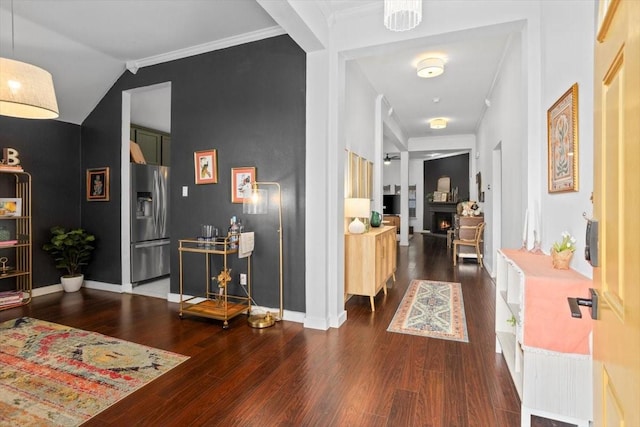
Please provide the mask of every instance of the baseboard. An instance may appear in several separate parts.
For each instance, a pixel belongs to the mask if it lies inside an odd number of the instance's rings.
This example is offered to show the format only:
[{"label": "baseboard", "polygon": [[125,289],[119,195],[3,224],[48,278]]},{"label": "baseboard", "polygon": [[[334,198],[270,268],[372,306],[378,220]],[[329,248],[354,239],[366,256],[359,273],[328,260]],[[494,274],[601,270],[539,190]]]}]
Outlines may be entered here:
[{"label": "baseboard", "polygon": [[52,284],[54,285],[50,285],[42,287],[34,288],[32,291],[32,297],[37,297],[54,293],[60,292],[64,291],[61,284]]},{"label": "baseboard", "polygon": [[[121,286],[119,285],[112,284],[100,282],[95,281],[85,280],[82,286],[90,289],[94,289],[107,291],[119,293],[122,293]],[[62,285],[58,283],[59,284],[55,284],[34,288],[33,287],[32,293],[32,297],[37,297],[64,291]]]},{"label": "baseboard", "polygon": [[123,293],[122,286],[118,284],[112,284],[108,283],[89,280],[85,280],[83,286],[89,289],[93,289],[106,291],[118,293]]}]

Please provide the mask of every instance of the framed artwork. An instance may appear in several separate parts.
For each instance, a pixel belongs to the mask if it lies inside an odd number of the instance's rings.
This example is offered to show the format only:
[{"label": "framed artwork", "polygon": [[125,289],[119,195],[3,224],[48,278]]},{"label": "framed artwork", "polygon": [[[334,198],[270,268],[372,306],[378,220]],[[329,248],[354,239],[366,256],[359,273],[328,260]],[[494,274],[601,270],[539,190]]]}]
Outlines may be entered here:
[{"label": "framed artwork", "polygon": [[358,187],[359,165],[359,156],[353,152],[349,152],[348,155],[349,172],[348,177],[348,192],[347,196],[352,198],[358,196]]},{"label": "framed artwork", "polygon": [[578,134],[577,130],[578,122],[578,86],[576,82],[548,111],[547,115],[548,127],[548,193],[578,191]]},{"label": "framed artwork", "polygon": [[194,162],[195,184],[213,184],[218,182],[217,159],[217,150],[212,149],[210,150],[198,151],[194,153]]},{"label": "framed artwork", "polygon": [[239,167],[231,169],[231,199],[232,203],[243,203],[243,199],[250,196],[250,194],[252,183],[256,181],[256,167]]},{"label": "framed artwork", "polygon": [[101,168],[97,168],[87,169],[86,174],[86,197],[87,201],[109,201],[109,186],[110,182],[109,175],[109,167],[103,167]]},{"label": "framed artwork", "polygon": [[22,212],[21,206],[22,202],[22,198],[0,198],[0,216],[14,216],[18,217],[21,216]]},{"label": "framed artwork", "polygon": [[367,192],[367,196],[369,199],[373,199],[373,162],[369,161],[366,161],[366,178]]},{"label": "framed artwork", "polygon": [[368,191],[366,187],[366,161],[363,157],[359,157],[358,174],[358,192],[356,193],[358,198],[369,198]]}]

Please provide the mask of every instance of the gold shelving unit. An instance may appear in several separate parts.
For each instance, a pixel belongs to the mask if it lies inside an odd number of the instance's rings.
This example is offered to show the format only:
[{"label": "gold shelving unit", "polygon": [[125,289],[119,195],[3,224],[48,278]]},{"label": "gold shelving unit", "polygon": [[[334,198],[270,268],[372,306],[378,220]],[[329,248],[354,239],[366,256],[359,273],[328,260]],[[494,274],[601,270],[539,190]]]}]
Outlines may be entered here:
[{"label": "gold shelving unit", "polygon": [[[0,311],[27,304],[32,300],[32,238],[31,195],[31,175],[23,171],[6,170],[0,169],[0,178],[2,187],[1,198],[20,198],[21,210],[20,215],[0,214],[0,224],[14,223],[14,228],[9,224],[12,234],[15,233],[16,243],[0,244],[0,260],[6,261],[0,264]],[[19,301],[11,301],[5,292],[14,292],[20,295]],[[8,278],[14,280],[16,285],[7,286]]]}]

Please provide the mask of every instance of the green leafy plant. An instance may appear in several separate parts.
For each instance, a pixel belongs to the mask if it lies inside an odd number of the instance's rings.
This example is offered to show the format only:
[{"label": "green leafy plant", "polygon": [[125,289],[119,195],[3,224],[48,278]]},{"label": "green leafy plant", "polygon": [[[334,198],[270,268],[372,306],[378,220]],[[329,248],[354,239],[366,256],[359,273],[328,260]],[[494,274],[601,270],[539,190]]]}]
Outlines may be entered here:
[{"label": "green leafy plant", "polygon": [[556,252],[560,252],[568,250],[574,253],[575,247],[576,239],[569,234],[569,233],[565,231],[561,234],[562,240],[554,243],[552,249],[556,251]]},{"label": "green leafy plant", "polygon": [[82,266],[87,266],[94,248],[92,244],[95,240],[95,236],[87,232],[81,228],[67,230],[63,227],[59,226],[55,226],[50,229],[51,233],[51,237],[49,242],[43,245],[43,249],[52,255],[55,262],[56,268],[66,270],[68,276],[76,276],[80,275]]},{"label": "green leafy plant", "polygon": [[511,327],[516,326],[516,317],[513,315],[508,319],[506,321]]}]

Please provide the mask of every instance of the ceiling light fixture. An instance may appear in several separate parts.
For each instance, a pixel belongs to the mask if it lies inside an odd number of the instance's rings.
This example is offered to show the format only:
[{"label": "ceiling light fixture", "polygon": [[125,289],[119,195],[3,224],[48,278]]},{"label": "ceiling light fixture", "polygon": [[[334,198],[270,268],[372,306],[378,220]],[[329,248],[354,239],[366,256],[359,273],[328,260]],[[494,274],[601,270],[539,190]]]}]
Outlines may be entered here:
[{"label": "ceiling light fixture", "polygon": [[391,160],[388,154],[387,154],[383,161],[384,165],[389,165],[391,162]]},{"label": "ceiling light fixture", "polygon": [[443,129],[447,127],[447,119],[443,118],[435,118],[437,119],[433,119],[429,122],[430,124],[430,128],[433,129]]},{"label": "ceiling light fixture", "polygon": [[386,28],[392,31],[406,31],[414,28],[422,21],[422,0],[384,0],[384,24]]},{"label": "ceiling light fixture", "polygon": [[[43,69],[27,63],[6,58],[0,56],[0,115],[20,118],[37,119],[53,119],[59,116],[58,107],[51,74]],[[13,0],[11,6],[11,22],[12,52],[14,47],[13,8]]]},{"label": "ceiling light fixture", "polygon": [[444,61],[439,58],[426,58],[418,63],[417,68],[417,76],[424,78],[430,78],[438,76],[444,73]]}]

